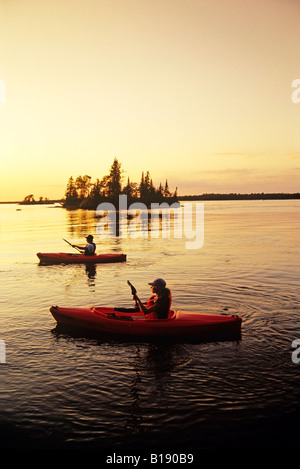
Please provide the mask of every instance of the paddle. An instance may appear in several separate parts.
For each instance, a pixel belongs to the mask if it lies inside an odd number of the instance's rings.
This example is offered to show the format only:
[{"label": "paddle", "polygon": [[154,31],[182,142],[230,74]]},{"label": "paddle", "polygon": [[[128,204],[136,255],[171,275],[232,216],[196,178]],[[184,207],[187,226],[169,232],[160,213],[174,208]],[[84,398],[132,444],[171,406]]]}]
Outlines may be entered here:
[{"label": "paddle", "polygon": [[67,243],[72,247],[76,249],[81,253],[83,252],[76,246],[70,243],[70,242],[63,238],[63,240]]},{"label": "paddle", "polygon": [[127,283],[131,288],[132,295],[135,296],[137,292],[136,288],[133,286],[129,280],[127,280]]},{"label": "paddle", "polygon": [[129,280],[127,280],[128,285],[131,287],[131,291],[134,298],[136,302],[136,306],[140,307],[144,314],[147,314],[147,310],[141,301],[138,297],[137,295],[137,291],[135,287],[133,286]]},{"label": "paddle", "polygon": [[[117,307],[113,309],[116,311],[129,313],[132,312],[138,312],[139,310],[137,305],[136,304],[137,308],[129,308]],[[131,287],[131,291],[134,298],[135,298],[136,293],[136,289],[131,283],[128,279],[127,281],[127,284]]]}]

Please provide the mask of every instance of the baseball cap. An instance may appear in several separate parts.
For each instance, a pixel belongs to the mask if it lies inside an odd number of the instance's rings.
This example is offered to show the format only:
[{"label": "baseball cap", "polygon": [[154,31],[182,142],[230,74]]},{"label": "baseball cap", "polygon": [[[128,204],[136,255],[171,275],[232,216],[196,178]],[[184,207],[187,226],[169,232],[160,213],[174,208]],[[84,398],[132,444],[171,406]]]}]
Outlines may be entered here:
[{"label": "baseball cap", "polygon": [[148,284],[152,286],[159,286],[164,287],[166,286],[166,282],[162,278],[158,278],[153,281],[154,282],[148,283]]}]

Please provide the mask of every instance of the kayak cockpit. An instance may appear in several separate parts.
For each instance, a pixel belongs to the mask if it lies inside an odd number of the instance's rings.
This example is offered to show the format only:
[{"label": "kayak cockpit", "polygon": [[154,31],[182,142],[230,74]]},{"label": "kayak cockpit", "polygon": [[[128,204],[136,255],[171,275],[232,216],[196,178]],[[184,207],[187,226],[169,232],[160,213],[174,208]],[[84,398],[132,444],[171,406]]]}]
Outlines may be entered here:
[{"label": "kayak cockpit", "polygon": [[98,307],[93,307],[92,309],[93,313],[103,317],[104,315],[107,319],[124,320],[136,320],[159,321],[168,321],[176,318],[176,311],[172,310],[169,311],[168,318],[164,319],[153,318],[152,315],[147,316],[140,310],[136,310],[133,308],[120,308]]}]

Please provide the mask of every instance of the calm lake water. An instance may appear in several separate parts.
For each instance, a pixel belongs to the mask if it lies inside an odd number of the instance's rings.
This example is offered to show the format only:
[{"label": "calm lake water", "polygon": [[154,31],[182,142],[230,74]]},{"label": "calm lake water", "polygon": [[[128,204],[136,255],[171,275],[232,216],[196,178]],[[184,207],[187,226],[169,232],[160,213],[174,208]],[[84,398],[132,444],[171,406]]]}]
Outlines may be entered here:
[{"label": "calm lake water", "polygon": [[[69,211],[52,206],[23,206],[12,204],[0,204],[1,228],[0,232],[1,244],[0,273],[1,277],[1,320],[0,339],[6,346],[5,363],[0,363],[1,448],[90,448],[109,453],[111,449],[136,453],[141,450],[150,451],[197,452],[204,448],[246,448],[297,447],[300,434],[300,364],[293,362],[293,339],[300,339],[299,302],[300,258],[299,254],[300,200],[204,202],[204,246],[199,249],[186,249],[186,238],[147,237],[98,239],[96,232],[97,219],[93,211]],[[148,283],[157,277],[164,277],[172,291],[174,308],[195,311],[239,314],[243,319],[241,340],[224,342],[159,344],[81,337],[57,331],[55,322],[49,311],[50,305],[73,306],[93,305],[112,306],[133,306],[132,298],[127,279],[135,285],[141,298],[147,299],[151,293]],[[83,245],[86,234],[94,234],[98,252],[123,252],[127,254],[127,263],[98,265],[93,272],[82,265],[40,266],[36,252],[75,252],[62,238]]]}]

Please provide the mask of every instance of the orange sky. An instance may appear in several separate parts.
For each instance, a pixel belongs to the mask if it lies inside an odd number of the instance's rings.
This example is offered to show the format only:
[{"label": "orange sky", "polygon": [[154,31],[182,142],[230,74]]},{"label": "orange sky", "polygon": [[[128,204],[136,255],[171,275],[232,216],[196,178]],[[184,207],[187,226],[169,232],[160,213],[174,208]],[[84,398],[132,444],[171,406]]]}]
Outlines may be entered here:
[{"label": "orange sky", "polygon": [[292,101],[292,81],[300,77],[299,45],[300,41],[300,2],[292,0],[125,0],[0,0],[0,152],[1,158],[0,201],[21,200],[28,194],[56,198],[63,197],[68,177],[89,174],[93,180],[107,174],[115,156],[133,181],[139,182],[142,171],[150,171],[156,185],[167,178],[171,189],[178,187],[179,194],[200,194],[206,192],[298,192],[300,171],[300,104]]}]

